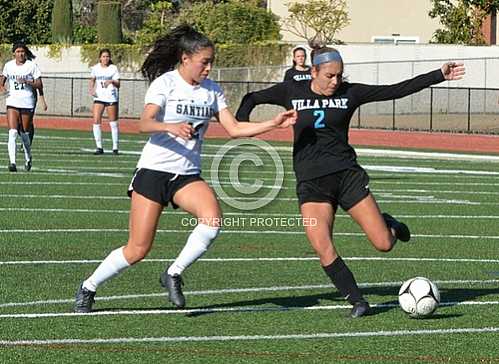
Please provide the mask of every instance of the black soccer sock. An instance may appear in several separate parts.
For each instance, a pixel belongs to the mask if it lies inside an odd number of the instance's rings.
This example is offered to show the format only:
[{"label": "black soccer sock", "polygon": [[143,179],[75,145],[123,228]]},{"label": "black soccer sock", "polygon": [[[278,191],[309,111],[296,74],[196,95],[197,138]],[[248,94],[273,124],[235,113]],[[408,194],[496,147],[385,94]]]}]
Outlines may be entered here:
[{"label": "black soccer sock", "polygon": [[28,131],[30,141],[30,145],[32,144],[35,132],[34,126],[32,123]]},{"label": "black soccer sock", "polygon": [[363,299],[362,294],[352,273],[348,267],[344,262],[341,257],[338,256],[331,264],[323,268],[325,272],[339,291],[342,296],[345,297],[350,304],[353,304]]}]

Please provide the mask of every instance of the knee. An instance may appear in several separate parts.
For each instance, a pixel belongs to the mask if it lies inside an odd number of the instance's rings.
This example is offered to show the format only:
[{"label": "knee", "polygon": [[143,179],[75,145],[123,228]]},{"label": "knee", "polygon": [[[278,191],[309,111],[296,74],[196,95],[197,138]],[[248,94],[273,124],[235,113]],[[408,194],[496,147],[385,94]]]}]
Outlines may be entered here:
[{"label": "knee", "polygon": [[126,259],[131,265],[137,263],[145,258],[150,250],[150,247],[144,246],[139,246],[132,244],[130,244],[130,241],[124,249],[124,254]]},{"label": "knee", "polygon": [[385,237],[376,241],[373,241],[373,244],[376,249],[377,250],[381,252],[388,252],[392,250],[394,244],[394,240],[391,236],[389,237]]}]

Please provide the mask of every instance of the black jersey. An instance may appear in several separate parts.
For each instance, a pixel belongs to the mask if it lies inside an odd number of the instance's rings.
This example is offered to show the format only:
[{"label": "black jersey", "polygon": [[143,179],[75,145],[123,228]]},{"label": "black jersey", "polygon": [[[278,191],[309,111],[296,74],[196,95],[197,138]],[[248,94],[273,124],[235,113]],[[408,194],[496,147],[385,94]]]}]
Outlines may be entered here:
[{"label": "black jersey", "polygon": [[310,69],[303,71],[297,70],[293,67],[292,67],[285,72],[284,81],[288,81],[292,80],[297,81],[302,81],[311,80],[311,76]]},{"label": "black jersey", "polygon": [[298,113],[298,118],[294,128],[293,160],[297,182],[315,178],[346,169],[356,164],[356,153],[347,140],[350,120],[357,107],[363,104],[376,101],[384,101],[404,97],[445,80],[443,73],[439,69],[396,84],[380,86],[343,82],[332,96],[325,96],[314,93],[311,89],[311,81],[305,82],[298,82],[288,81],[277,84],[267,89],[245,95],[236,114],[237,120],[249,120],[249,116],[253,108],[259,104],[272,104],[282,106],[288,110],[295,109]]}]

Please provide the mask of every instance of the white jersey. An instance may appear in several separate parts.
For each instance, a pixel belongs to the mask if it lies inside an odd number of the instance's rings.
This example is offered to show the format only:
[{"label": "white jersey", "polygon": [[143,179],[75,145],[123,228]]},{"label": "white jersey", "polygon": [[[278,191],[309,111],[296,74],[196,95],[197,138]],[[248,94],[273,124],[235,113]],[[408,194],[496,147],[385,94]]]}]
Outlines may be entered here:
[{"label": "white jersey", "polygon": [[95,83],[96,85],[95,92],[94,101],[99,101],[111,103],[114,102],[118,102],[119,98],[118,92],[118,88],[111,84],[104,86],[104,82],[110,80],[119,80],[120,76],[118,70],[116,66],[112,64],[106,67],[102,67],[100,63],[95,65],[91,69],[91,77],[96,79]]},{"label": "white jersey", "polygon": [[41,77],[41,73],[37,65],[33,62],[27,59],[24,64],[18,65],[14,59],[5,64],[2,74],[7,79],[9,91],[6,101],[6,105],[18,108],[34,109],[36,105],[36,90],[30,85],[20,81],[26,80],[33,81]]},{"label": "white jersey", "polygon": [[191,85],[182,78],[178,71],[174,70],[163,74],[152,82],[145,96],[145,103],[158,105],[161,109],[155,117],[158,122],[171,123],[190,122],[197,131],[191,140],[186,140],[164,132],[153,134],[144,147],[136,168],[144,168],[171,173],[184,175],[197,174],[201,172],[201,149],[203,138],[209,122],[213,115],[227,107],[223,92],[218,84],[208,79],[202,81],[200,85]]}]

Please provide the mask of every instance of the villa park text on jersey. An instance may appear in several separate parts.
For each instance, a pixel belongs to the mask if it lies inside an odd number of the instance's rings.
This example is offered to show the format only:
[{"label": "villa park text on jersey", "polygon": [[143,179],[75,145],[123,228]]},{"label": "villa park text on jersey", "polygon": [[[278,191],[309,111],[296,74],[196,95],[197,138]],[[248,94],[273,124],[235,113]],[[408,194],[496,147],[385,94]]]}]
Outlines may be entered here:
[{"label": "villa park text on jersey", "polygon": [[321,109],[328,108],[343,109],[347,109],[348,98],[331,98],[329,99],[295,99],[291,100],[294,109],[298,111],[310,109]]}]

